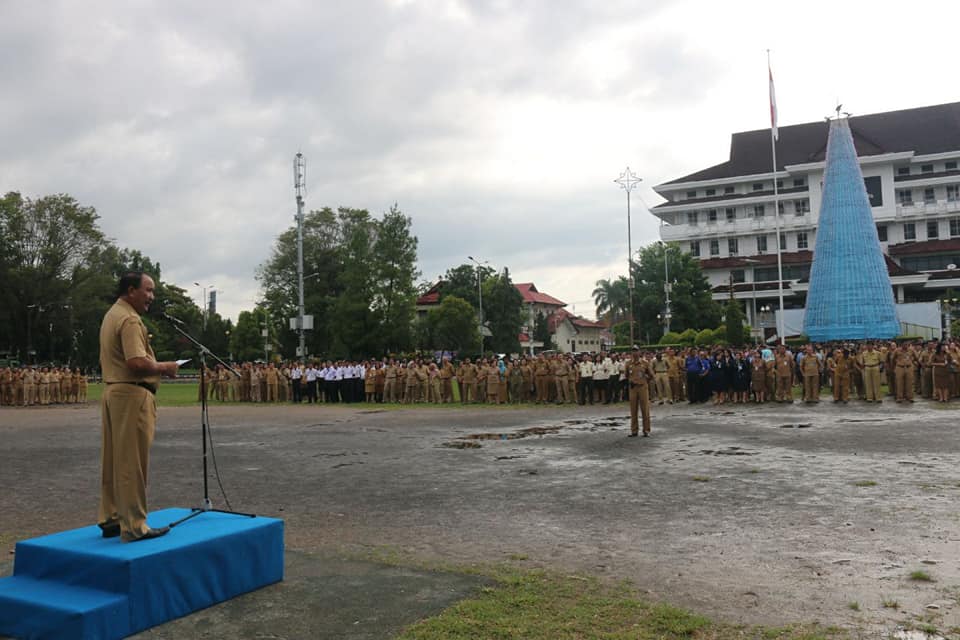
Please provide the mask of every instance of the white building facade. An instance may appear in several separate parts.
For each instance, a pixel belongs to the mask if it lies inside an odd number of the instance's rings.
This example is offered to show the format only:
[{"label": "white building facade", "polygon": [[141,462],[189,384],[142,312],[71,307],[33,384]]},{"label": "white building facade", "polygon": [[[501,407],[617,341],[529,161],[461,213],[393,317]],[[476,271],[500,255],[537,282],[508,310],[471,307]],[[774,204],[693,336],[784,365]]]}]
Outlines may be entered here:
[{"label": "white building facade", "polygon": [[[662,221],[661,238],[698,258],[718,300],[726,300],[731,295],[744,301],[750,325],[770,336],[775,324],[773,312],[779,307],[774,179],[778,187],[780,238],[782,248],[784,308],[804,307],[821,203],[828,124],[824,121],[779,128],[777,172],[773,173],[769,129],[733,134],[729,161],[654,187],[667,201],[651,209]],[[898,303],[933,301],[947,289],[960,287],[960,102],[951,104],[855,117],[849,120],[874,217]]]}]

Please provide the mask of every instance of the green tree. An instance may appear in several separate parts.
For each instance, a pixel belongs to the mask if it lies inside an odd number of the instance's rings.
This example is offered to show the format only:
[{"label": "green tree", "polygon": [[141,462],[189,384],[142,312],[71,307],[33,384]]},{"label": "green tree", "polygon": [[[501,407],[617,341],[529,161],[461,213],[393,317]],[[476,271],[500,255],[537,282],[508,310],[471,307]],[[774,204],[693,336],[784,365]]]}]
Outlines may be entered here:
[{"label": "green tree", "polygon": [[666,309],[665,280],[665,258],[667,259],[670,282],[671,329],[678,331],[714,327],[720,322],[721,308],[712,298],[711,288],[696,259],[671,244],[656,243],[640,249],[633,265],[635,283],[634,296],[634,307],[636,315],[636,336],[660,336],[662,332],[662,315]]},{"label": "green tree", "polygon": [[478,326],[476,322],[476,311],[467,301],[455,296],[446,296],[439,305],[429,311],[427,323],[431,331],[432,339],[428,346],[435,349],[454,350],[468,353],[478,348],[479,344]]},{"label": "green tree", "polygon": [[412,340],[412,328],[417,292],[414,282],[421,274],[416,268],[418,239],[411,234],[412,220],[401,213],[395,203],[376,225],[376,237],[373,248],[376,280],[375,285],[374,308],[380,317],[380,327],[377,334],[381,342],[379,349],[386,352],[396,352],[408,349]]},{"label": "green tree", "polygon": [[597,317],[607,319],[612,325],[629,319],[630,312],[629,303],[629,291],[627,278],[621,276],[614,280],[603,279],[596,281],[596,287],[592,293],[596,308]]},{"label": "green tree", "polygon": [[469,302],[474,309],[479,309],[479,294],[478,285],[485,282],[490,278],[494,276],[495,272],[492,268],[486,265],[475,266],[471,264],[463,264],[457,267],[448,269],[443,279],[443,285],[440,292],[441,301],[446,296],[456,296]]},{"label": "green tree", "polygon": [[229,349],[232,353],[235,360],[240,362],[264,359],[265,353],[264,345],[265,341],[262,333],[267,317],[264,307],[258,307],[253,310],[240,312],[236,326],[231,333],[229,341]]},{"label": "green tree", "polygon": [[750,339],[749,331],[749,327],[745,326],[745,314],[739,302],[731,296],[725,308],[724,314],[725,332],[725,338],[728,345],[736,346],[748,344]]},{"label": "green tree", "polygon": [[535,317],[533,335],[534,342],[541,342],[543,346],[542,350],[554,350],[555,346],[553,343],[552,336],[549,330],[549,324],[548,317],[543,312],[538,312]]},{"label": "green tree", "polygon": [[484,324],[492,334],[486,344],[487,348],[496,353],[516,353],[520,351],[519,333],[524,321],[523,297],[512,282],[508,269],[504,268],[500,274],[487,278],[483,284],[483,316]]}]

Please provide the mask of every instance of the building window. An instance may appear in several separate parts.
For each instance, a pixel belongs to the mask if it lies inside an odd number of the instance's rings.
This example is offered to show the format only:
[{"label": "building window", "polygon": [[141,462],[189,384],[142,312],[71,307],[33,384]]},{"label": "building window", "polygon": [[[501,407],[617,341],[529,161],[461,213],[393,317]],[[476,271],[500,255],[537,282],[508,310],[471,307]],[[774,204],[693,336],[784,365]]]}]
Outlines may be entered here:
[{"label": "building window", "polygon": [[797,250],[804,249],[808,249],[808,237],[806,232],[797,232]]},{"label": "building window", "polygon": [[709,196],[713,196],[716,194],[716,190],[714,189],[708,189],[705,191],[705,195],[709,197]]},{"label": "building window", "polygon": [[716,223],[717,221],[717,210],[715,209],[711,209],[709,210],[708,211],[708,223]]},{"label": "building window", "polygon": [[700,257],[700,241],[691,241],[689,245],[690,250],[689,252],[691,256],[696,257]]},{"label": "building window", "polygon": [[921,166],[921,173],[933,173],[934,169],[934,165],[932,164],[926,164]]},{"label": "building window", "polygon": [[735,187],[733,186],[726,186],[724,189],[724,194],[728,194],[727,195],[736,193],[735,192]]},{"label": "building window", "polygon": [[687,199],[692,199],[697,197],[697,191],[693,190],[694,191],[687,191],[686,194]]},{"label": "building window", "polygon": [[905,241],[916,241],[916,230],[915,223],[910,223],[905,223],[903,229],[904,237]]},{"label": "building window", "polygon": [[688,224],[694,226],[698,225],[698,212],[694,211],[688,211],[687,216]]},{"label": "building window", "polygon": [[757,204],[759,205],[754,205],[753,210],[753,216],[756,218],[763,218],[765,215],[765,205],[761,204]]},{"label": "building window", "polygon": [[960,185],[947,185],[946,194],[947,192],[947,200],[950,202],[955,202],[960,200]]},{"label": "building window", "polygon": [[912,190],[908,189],[904,189],[900,190],[897,190],[896,195],[897,199],[897,203],[903,206],[912,206],[913,204]]},{"label": "building window", "polygon": [[735,208],[726,208],[725,213],[726,221],[731,223],[735,221],[736,216],[736,212]]},{"label": "building window", "polygon": [[779,250],[784,252],[787,248],[786,233],[779,233]]},{"label": "building window", "polygon": [[783,203],[782,201],[777,203],[778,213],[781,216],[783,216],[785,208]]},{"label": "building window", "polygon": [[757,254],[765,254],[767,251],[767,238],[764,234],[756,237]]},{"label": "building window", "polygon": [[809,200],[807,199],[802,199],[795,202],[795,215],[800,216],[809,213],[810,209]]},{"label": "building window", "polygon": [[733,283],[745,283],[745,271],[742,269],[737,269],[735,270],[731,270],[730,277]]},{"label": "building window", "polygon": [[784,183],[783,185],[783,180],[777,180],[776,182],[776,186],[778,190],[783,189]]},{"label": "building window", "polygon": [[753,191],[762,191],[764,187],[764,183],[753,183],[752,188]]},{"label": "building window", "polygon": [[957,170],[958,166],[958,165],[957,161],[949,161],[945,163],[945,170],[949,171],[952,170]]},{"label": "building window", "polygon": [[910,175],[910,167],[899,167],[897,170],[897,175],[904,176]]},{"label": "building window", "polygon": [[719,239],[714,239],[710,241],[710,256],[719,256]]},{"label": "building window", "polygon": [[927,221],[927,239],[937,239],[939,236],[939,224],[937,220]]},{"label": "building window", "polygon": [[734,256],[738,255],[738,238],[728,238],[728,253],[730,256]]},{"label": "building window", "polygon": [[887,242],[887,225],[883,224],[879,224],[877,227],[878,238],[880,242]]},{"label": "building window", "polygon": [[806,179],[804,178],[797,178],[793,180],[793,186],[796,187],[802,187],[806,186]]},{"label": "building window", "polygon": [[916,271],[942,271],[947,269],[951,264],[955,265],[960,264],[960,255],[956,254],[943,254],[939,255],[911,256],[904,256],[901,260],[901,264],[904,268]]},{"label": "building window", "polygon": [[935,203],[935,188],[924,188],[924,203],[931,204]]},{"label": "building window", "polygon": [[960,218],[951,218],[949,222],[950,230],[950,237],[956,237],[960,236]]},{"label": "building window", "polygon": [[864,183],[865,187],[871,207],[879,207],[883,206],[883,195],[881,177],[879,176],[869,176],[864,178]]}]

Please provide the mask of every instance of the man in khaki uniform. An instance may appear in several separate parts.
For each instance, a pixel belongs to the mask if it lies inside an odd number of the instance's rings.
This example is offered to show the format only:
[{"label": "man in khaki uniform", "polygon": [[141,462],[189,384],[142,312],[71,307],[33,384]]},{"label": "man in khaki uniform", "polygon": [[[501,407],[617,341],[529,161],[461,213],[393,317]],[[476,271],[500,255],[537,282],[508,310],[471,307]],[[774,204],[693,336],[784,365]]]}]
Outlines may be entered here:
[{"label": "man in khaki uniform", "polygon": [[471,363],[468,357],[461,366],[458,372],[458,380],[461,384],[461,400],[462,404],[476,401],[476,393],[477,371],[476,367]]},{"label": "man in khaki uniform", "polygon": [[635,347],[630,360],[626,364],[624,374],[628,384],[629,392],[630,416],[630,426],[631,432],[628,437],[637,437],[639,429],[640,415],[642,415],[643,437],[650,436],[651,427],[649,389],[649,384],[654,378],[653,371],[648,362],[640,357],[639,349]]},{"label": "man in khaki uniform", "polygon": [[914,383],[914,371],[916,363],[915,357],[909,346],[891,348],[889,354],[894,367],[893,371],[894,373],[896,392],[896,403],[907,402],[913,403]]},{"label": "man in khaki uniform", "polygon": [[266,384],[266,402],[274,403],[278,401],[279,375],[274,365],[271,361],[268,365],[264,373],[264,377]]},{"label": "man in khaki uniform", "polygon": [[792,389],[794,374],[794,368],[793,359],[786,351],[782,344],[779,348],[774,363],[776,376],[776,402],[793,402],[792,395]]},{"label": "man in khaki uniform", "polygon": [[670,366],[666,358],[658,352],[652,364],[655,377],[655,382],[658,400],[661,406],[664,402],[673,403],[673,394],[671,389],[670,372]]},{"label": "man in khaki uniform", "polygon": [[881,354],[875,350],[873,343],[868,343],[863,351],[858,358],[858,364],[862,371],[864,387],[864,397],[867,402],[882,402],[880,379],[880,367],[882,360]]},{"label": "man in khaki uniform", "polygon": [[571,400],[568,395],[568,384],[569,368],[565,359],[561,356],[557,356],[553,363],[553,373],[556,391],[556,404],[562,404],[569,403]]},{"label": "man in khaki uniform", "polygon": [[814,403],[819,402],[820,380],[822,366],[818,357],[814,350],[812,345],[808,345],[806,349],[800,364],[801,372],[803,379],[803,398],[806,403]]},{"label": "man in khaki uniform", "polygon": [[452,380],[454,376],[454,370],[450,360],[449,356],[444,356],[442,360],[442,365],[439,372],[439,376],[441,388],[440,395],[440,399],[443,404],[451,403],[453,399],[452,390]]},{"label": "man in khaki uniform", "polygon": [[398,400],[396,398],[398,374],[398,368],[394,360],[391,359],[385,369],[384,380],[384,396],[383,401],[387,403],[394,403]]},{"label": "man in khaki uniform", "polygon": [[156,426],[156,409],[155,394],[161,376],[176,377],[178,367],[176,362],[157,362],[140,315],[147,311],[154,298],[154,281],[150,276],[139,272],[128,272],[121,277],[118,286],[118,299],[105,315],[100,330],[100,362],[105,386],[101,402],[103,435],[102,444],[102,475],[99,523],[103,537],[120,537],[125,543],[163,536],[169,527],[154,529],[147,526],[146,486],[150,450]]}]

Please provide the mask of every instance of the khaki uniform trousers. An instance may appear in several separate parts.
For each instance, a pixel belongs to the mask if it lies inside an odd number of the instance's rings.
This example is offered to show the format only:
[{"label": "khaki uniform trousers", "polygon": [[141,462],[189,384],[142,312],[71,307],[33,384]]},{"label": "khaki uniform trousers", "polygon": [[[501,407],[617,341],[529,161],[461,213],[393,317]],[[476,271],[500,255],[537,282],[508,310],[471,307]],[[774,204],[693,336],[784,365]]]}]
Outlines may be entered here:
[{"label": "khaki uniform trousers", "polygon": [[391,403],[396,403],[396,393],[397,383],[396,378],[386,378],[384,385],[384,402]]},{"label": "khaki uniform trousers", "polygon": [[568,383],[567,376],[555,376],[556,402],[559,404],[569,402],[568,389]]},{"label": "khaki uniform trousers", "polygon": [[850,390],[850,375],[848,374],[841,375],[834,373],[833,390],[833,397],[835,401],[841,401],[845,402],[849,400]]},{"label": "khaki uniform trousers", "polygon": [[639,430],[639,419],[642,415],[642,421],[643,433],[650,433],[651,427],[649,390],[647,383],[639,383],[641,384],[630,385],[629,393],[630,415],[630,428],[632,434],[637,434]]},{"label": "khaki uniform trousers", "polygon": [[673,395],[671,391],[671,383],[669,375],[666,373],[655,373],[655,381],[658,399],[662,402],[665,401],[673,401]]},{"label": "khaki uniform trousers", "polygon": [[863,369],[863,378],[865,398],[867,402],[881,401],[881,389],[879,365],[865,365]]},{"label": "khaki uniform trousers", "polygon": [[131,384],[108,384],[105,388],[101,402],[102,424],[101,496],[98,518],[100,523],[119,521],[122,533],[137,537],[147,532],[147,518],[146,489],[150,448],[154,439],[156,420],[156,403],[154,395],[147,390]]},{"label": "khaki uniform trousers", "polygon": [[548,397],[548,376],[544,375],[536,375],[536,403],[543,403],[547,401]]},{"label": "khaki uniform trousers", "polygon": [[820,381],[819,374],[803,375],[804,396],[804,400],[808,402],[819,401]]},{"label": "khaki uniform trousers", "polygon": [[452,386],[452,382],[451,378],[440,378],[441,388],[441,403],[451,403],[453,400]]},{"label": "khaki uniform trousers", "polygon": [[277,402],[278,398],[278,383],[272,383],[268,382],[267,387],[266,402]]},{"label": "khaki uniform trousers", "polygon": [[913,367],[908,365],[904,366],[899,365],[895,368],[896,392],[896,397],[897,401],[913,401],[914,381]]},{"label": "khaki uniform trousers", "polygon": [[792,401],[792,380],[790,376],[776,376],[776,401]]}]

